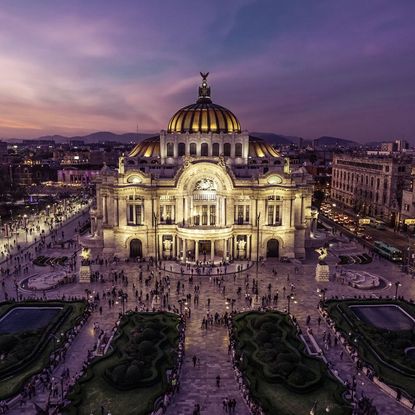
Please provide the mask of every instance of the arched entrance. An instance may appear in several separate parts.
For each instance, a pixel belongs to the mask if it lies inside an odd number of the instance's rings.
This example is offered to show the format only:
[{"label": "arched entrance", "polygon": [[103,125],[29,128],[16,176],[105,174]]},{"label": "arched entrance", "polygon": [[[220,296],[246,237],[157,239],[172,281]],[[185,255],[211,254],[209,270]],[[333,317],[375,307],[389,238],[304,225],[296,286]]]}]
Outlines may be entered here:
[{"label": "arched entrance", "polygon": [[278,257],[279,255],[279,244],[278,240],[274,239],[270,239],[267,243],[267,257]]},{"label": "arched entrance", "polygon": [[142,257],[142,244],[140,240],[138,239],[132,239],[130,242],[130,256],[131,258]]}]

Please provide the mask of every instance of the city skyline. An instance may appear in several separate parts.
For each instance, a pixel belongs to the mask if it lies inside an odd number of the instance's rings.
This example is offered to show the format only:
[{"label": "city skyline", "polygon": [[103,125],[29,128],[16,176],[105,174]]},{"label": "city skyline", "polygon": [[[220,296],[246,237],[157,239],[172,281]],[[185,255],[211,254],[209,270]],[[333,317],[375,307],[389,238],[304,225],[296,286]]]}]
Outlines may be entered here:
[{"label": "city skyline", "polygon": [[415,9],[415,4],[408,1],[335,4],[331,2],[275,2],[262,1],[204,2],[120,2],[117,6],[100,2],[40,3],[5,1],[0,12],[0,61],[3,77],[0,87],[0,138],[30,138],[50,134],[81,135],[96,131],[126,132],[135,130],[136,124],[141,133],[158,131],[166,128],[169,119],[177,109],[195,101],[200,80],[199,71],[210,71],[213,101],[234,111],[244,129],[311,138],[328,135],[360,141],[386,140],[415,137],[415,123],[412,116],[414,100],[415,61],[413,53],[415,38],[411,18]]}]

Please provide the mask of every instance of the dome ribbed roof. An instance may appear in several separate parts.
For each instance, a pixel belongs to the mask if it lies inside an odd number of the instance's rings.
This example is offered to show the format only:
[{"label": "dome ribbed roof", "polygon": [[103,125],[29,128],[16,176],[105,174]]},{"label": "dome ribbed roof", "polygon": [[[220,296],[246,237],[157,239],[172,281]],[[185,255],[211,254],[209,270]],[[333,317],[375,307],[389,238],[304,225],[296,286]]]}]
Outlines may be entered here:
[{"label": "dome ribbed roof", "polygon": [[210,97],[210,88],[207,84],[206,79],[208,74],[201,74],[203,79],[199,91],[199,98],[196,103],[182,108],[175,113],[168,123],[167,133],[241,133],[241,128],[240,123],[234,114],[229,110],[219,105],[213,103]]}]

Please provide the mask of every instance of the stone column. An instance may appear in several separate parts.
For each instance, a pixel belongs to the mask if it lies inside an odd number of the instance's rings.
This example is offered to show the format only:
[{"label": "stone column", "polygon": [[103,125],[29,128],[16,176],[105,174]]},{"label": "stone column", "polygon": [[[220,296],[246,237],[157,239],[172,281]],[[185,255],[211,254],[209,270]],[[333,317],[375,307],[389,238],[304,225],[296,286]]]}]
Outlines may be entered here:
[{"label": "stone column", "polygon": [[199,255],[199,240],[195,240],[195,261],[198,261]]},{"label": "stone column", "polygon": [[213,240],[211,240],[211,261],[215,260],[214,259],[214,247],[215,241]]},{"label": "stone column", "polygon": [[187,240],[185,239],[183,240],[184,244],[183,249],[183,254],[184,260],[186,260],[187,254]]},{"label": "stone column", "polygon": [[249,235],[247,235],[247,239],[246,254],[246,259],[249,259],[250,258],[251,246],[251,236]]}]

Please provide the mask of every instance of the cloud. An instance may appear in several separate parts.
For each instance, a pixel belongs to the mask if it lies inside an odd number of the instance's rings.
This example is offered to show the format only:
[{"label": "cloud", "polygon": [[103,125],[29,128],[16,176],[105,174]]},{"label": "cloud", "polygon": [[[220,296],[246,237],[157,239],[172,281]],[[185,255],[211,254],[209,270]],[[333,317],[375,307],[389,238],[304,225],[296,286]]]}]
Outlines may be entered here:
[{"label": "cloud", "polygon": [[244,128],[311,137],[326,134],[366,139],[415,134],[415,123],[413,119],[415,68],[415,31],[412,20],[415,10],[415,3],[406,0],[369,2],[350,1],[346,3],[318,0],[314,2],[257,0],[207,2],[196,0],[139,2],[124,0],[117,4],[99,1],[45,2],[15,2],[5,0],[0,11],[0,135],[25,135],[60,132],[106,130],[131,131],[137,123],[142,131],[155,131],[166,127],[168,120],[177,109],[196,101],[200,71],[211,71],[209,80],[215,102],[229,107],[239,118]]}]

